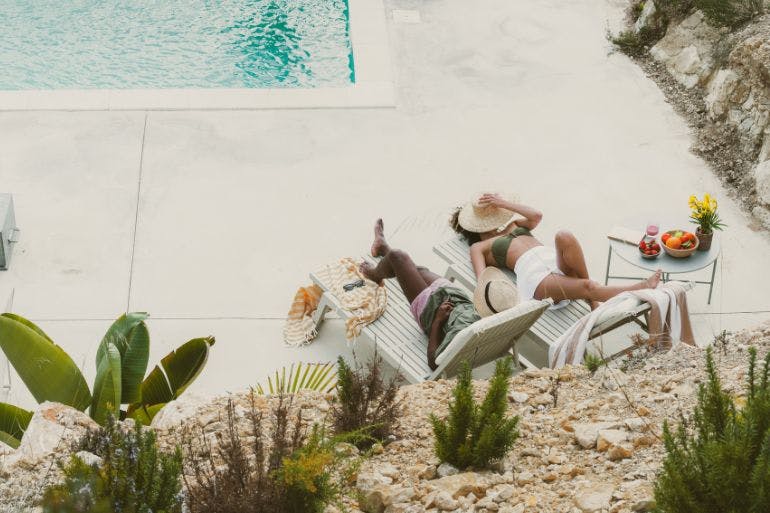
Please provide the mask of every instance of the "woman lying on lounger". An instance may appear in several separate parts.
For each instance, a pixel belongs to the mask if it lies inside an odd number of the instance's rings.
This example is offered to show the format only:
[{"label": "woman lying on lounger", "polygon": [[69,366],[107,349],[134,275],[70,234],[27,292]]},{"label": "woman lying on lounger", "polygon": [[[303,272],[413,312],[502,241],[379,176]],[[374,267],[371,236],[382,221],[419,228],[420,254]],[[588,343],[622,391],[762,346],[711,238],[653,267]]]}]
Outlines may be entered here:
[{"label": "woman lying on lounger", "polygon": [[384,236],[383,220],[379,219],[375,222],[374,241],[370,253],[375,257],[382,257],[376,266],[368,263],[361,264],[360,270],[365,277],[381,284],[384,279],[396,278],[411,307],[411,311],[420,328],[429,336],[427,355],[429,367],[434,371],[437,367],[435,359],[450,343],[455,336],[466,327],[480,319],[479,311],[485,316],[513,307],[517,301],[515,287],[507,280],[490,280],[485,295],[472,299],[462,290],[454,286],[450,281],[435,274],[424,267],[417,266],[405,251],[390,248]]},{"label": "woman lying on lounger", "polygon": [[[660,280],[660,270],[640,283],[629,286],[604,286],[590,279],[588,273],[583,252],[578,240],[568,231],[557,231],[554,242],[555,247],[545,246],[531,234],[540,222],[542,215],[538,210],[506,199],[497,194],[484,194],[479,200],[456,209],[450,222],[453,229],[464,237],[471,244],[470,257],[475,273],[478,278],[487,266],[510,269],[516,273],[520,300],[552,298],[555,302],[565,305],[567,300],[582,299],[590,302],[592,309],[600,303],[624,291],[657,287]],[[522,218],[515,218],[517,214]]]}]

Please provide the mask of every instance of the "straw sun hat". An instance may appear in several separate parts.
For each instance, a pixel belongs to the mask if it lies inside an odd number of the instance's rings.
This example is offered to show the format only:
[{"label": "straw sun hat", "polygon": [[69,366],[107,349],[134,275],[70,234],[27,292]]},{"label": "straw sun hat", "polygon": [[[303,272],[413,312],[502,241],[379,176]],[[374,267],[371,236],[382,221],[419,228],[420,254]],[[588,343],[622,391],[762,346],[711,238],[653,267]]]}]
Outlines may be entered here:
[{"label": "straw sun hat", "polygon": [[518,304],[518,292],[515,286],[511,281],[500,269],[493,267],[486,267],[478,280],[478,284],[474,292],[473,302],[477,311],[483,318],[506,310],[515,306]]},{"label": "straw sun hat", "polygon": [[[462,228],[471,232],[478,233],[488,232],[509,225],[515,214],[511,211],[493,206],[480,204],[478,199],[462,206],[458,218],[458,222]],[[502,198],[514,203],[518,200],[514,195],[504,194]]]}]

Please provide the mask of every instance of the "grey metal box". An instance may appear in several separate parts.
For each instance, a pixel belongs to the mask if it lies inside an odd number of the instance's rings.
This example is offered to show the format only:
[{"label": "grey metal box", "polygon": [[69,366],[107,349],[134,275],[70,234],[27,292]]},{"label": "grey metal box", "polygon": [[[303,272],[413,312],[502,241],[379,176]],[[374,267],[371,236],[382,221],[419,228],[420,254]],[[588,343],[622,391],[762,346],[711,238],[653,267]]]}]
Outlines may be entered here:
[{"label": "grey metal box", "polygon": [[0,193],[0,270],[7,270],[9,264],[14,243],[17,242],[19,230],[16,226],[12,194]]}]

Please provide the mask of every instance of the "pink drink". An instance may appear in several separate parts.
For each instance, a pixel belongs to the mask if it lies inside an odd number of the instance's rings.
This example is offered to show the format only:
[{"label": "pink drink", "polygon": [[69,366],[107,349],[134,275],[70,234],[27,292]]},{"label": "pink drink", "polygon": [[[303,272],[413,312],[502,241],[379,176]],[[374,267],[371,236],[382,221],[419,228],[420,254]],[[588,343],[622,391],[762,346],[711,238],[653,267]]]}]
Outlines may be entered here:
[{"label": "pink drink", "polygon": [[646,234],[651,237],[655,237],[659,232],[659,226],[656,224],[652,223],[648,225],[646,230]]}]

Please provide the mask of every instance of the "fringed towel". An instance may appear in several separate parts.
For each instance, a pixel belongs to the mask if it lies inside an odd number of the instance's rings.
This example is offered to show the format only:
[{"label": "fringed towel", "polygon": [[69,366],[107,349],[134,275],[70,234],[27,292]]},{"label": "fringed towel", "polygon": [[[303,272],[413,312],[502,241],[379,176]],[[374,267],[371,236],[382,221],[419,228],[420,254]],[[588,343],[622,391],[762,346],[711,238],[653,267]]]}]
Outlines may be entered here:
[{"label": "fringed towel", "polygon": [[[356,338],[364,327],[378,319],[384,312],[387,305],[387,297],[386,288],[366,279],[360,272],[358,263],[351,258],[345,258],[325,266],[316,274],[336,300],[339,305],[351,314],[346,321],[346,339],[351,340]],[[317,327],[313,321],[313,314],[318,305],[323,290],[315,285],[311,287],[303,287],[297,292],[284,329],[284,340],[289,345],[307,345],[317,334]],[[344,286],[361,281],[363,286],[358,286],[346,291]]]},{"label": "fringed towel", "polygon": [[661,285],[656,289],[645,289],[621,293],[601,305],[596,309],[579,320],[562,335],[549,350],[549,363],[551,368],[557,368],[568,364],[577,365],[582,362],[590,332],[604,314],[611,312],[628,299],[647,302],[651,305],[648,324],[648,330],[652,342],[659,346],[670,345],[672,340],[695,345],[688,309],[685,284],[678,282],[669,282]]},{"label": "fringed towel", "polygon": [[309,344],[317,335],[316,325],[311,316],[318,306],[322,293],[321,288],[316,285],[310,285],[306,287],[300,287],[296,293],[287,317],[283,332],[284,340],[287,345],[294,346],[300,346]]}]

